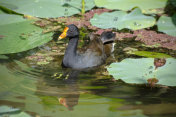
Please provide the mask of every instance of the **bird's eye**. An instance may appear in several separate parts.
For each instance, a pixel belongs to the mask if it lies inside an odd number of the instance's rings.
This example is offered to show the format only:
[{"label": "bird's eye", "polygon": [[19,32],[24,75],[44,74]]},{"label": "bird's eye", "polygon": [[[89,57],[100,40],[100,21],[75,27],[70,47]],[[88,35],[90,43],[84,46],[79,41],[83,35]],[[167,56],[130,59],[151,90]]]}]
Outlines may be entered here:
[{"label": "bird's eye", "polygon": [[73,32],[73,28],[71,27],[69,30],[70,34],[71,33]]}]

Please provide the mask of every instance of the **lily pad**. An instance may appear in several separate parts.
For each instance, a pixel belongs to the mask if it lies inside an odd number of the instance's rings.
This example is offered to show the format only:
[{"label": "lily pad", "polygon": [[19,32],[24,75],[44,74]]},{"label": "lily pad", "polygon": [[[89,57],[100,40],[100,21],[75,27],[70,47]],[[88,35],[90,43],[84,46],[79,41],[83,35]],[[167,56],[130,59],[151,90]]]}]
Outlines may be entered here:
[{"label": "lily pad", "polygon": [[160,31],[172,36],[175,36],[176,38],[176,15],[175,13],[172,17],[162,16],[160,17],[157,23],[158,29]]},{"label": "lily pad", "polygon": [[20,109],[16,108],[14,108],[6,106],[0,106],[0,114],[5,113],[11,113],[16,112],[20,112]]},{"label": "lily pad", "polygon": [[175,73],[176,65],[176,59],[170,58],[166,59],[166,63],[162,66],[155,69],[154,60],[153,58],[146,58],[136,59],[132,59],[128,58],[130,59],[126,59],[118,63],[113,63],[108,67],[109,74],[113,75],[113,76],[116,80],[121,79],[127,83],[144,84],[148,83],[148,80],[154,78],[158,80],[159,81],[155,84],[158,84],[170,86],[176,86],[176,71]]},{"label": "lily pad", "polygon": [[[81,8],[82,4],[81,5],[81,0],[4,0],[6,1],[1,0],[0,3],[0,5],[16,12],[28,15],[45,18],[52,17],[70,16],[74,14],[80,13],[81,12]],[[93,8],[95,5],[93,0],[85,0],[85,10],[89,10]]]},{"label": "lily pad", "polygon": [[0,12],[0,14],[3,14],[4,13],[1,9]]},{"label": "lily pad", "polygon": [[0,54],[4,54],[15,53],[25,51],[36,47],[44,44],[51,40],[52,33],[43,34],[42,31],[42,29],[38,27],[31,24],[34,21],[30,20],[23,19],[23,17],[15,15],[4,14],[0,14],[0,19],[2,19],[0,23],[0,35],[3,35],[3,38],[0,39]]},{"label": "lily pad", "polygon": [[6,106],[0,106],[0,115],[4,116],[3,117],[7,116],[10,117],[8,116],[13,117],[32,117],[30,115],[24,112],[21,112],[21,110],[17,108],[14,108]]},{"label": "lily pad", "polygon": [[8,59],[8,56],[4,55],[0,55],[0,59]]},{"label": "lily pad", "polygon": [[9,117],[32,117],[30,115],[24,112],[21,112],[21,110],[17,108],[7,107],[9,106],[0,106],[0,115],[2,115],[4,117],[8,116]]},{"label": "lily pad", "polygon": [[121,11],[117,11],[109,13],[104,13],[100,15],[95,14],[93,18],[90,20],[91,24],[97,27],[105,29],[110,28],[116,28],[120,30],[125,28],[129,29],[136,30],[144,28],[151,27],[155,24],[155,18],[154,18],[151,16],[146,16],[142,14],[140,9],[138,8],[137,8],[132,11],[132,12],[128,14],[127,12]]},{"label": "lily pad", "polygon": [[[163,7],[163,10],[166,5],[168,0],[95,0],[95,2],[96,6],[100,7],[104,7],[110,9],[117,9],[126,11],[130,10],[135,7],[138,7],[143,10],[141,11],[144,13],[156,13],[161,12],[161,7],[162,9]],[[160,10],[156,10],[159,9],[160,9]]]},{"label": "lily pad", "polygon": [[[144,51],[134,51],[129,53],[132,54],[145,57],[154,58],[171,58],[171,56],[167,55],[168,54],[154,52]],[[128,53],[128,52],[127,51],[127,53]]]}]

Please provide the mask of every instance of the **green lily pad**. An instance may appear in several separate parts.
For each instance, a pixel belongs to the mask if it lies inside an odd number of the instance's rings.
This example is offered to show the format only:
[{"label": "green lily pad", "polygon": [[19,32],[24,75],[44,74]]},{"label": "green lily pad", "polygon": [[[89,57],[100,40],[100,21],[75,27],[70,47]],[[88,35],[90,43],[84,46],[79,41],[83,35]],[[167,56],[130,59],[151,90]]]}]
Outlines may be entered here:
[{"label": "green lily pad", "polygon": [[4,117],[6,116],[11,117],[32,117],[30,115],[24,112],[21,112],[21,110],[17,108],[14,108],[6,106],[0,106],[0,115],[2,115]]},{"label": "green lily pad", "polygon": [[0,55],[0,59],[8,59],[8,56],[4,55]]},{"label": "green lily pad", "polygon": [[0,114],[3,113],[9,113],[16,112],[20,112],[20,109],[16,108],[12,108],[7,106],[0,106]]},{"label": "green lily pad", "polygon": [[42,31],[42,29],[38,27],[31,24],[34,21],[23,19],[23,17],[15,15],[4,14],[0,14],[0,19],[2,19],[0,23],[0,35],[2,35],[0,39],[0,54],[4,54],[15,53],[25,51],[36,47],[44,44],[51,40],[52,33],[43,34]]},{"label": "green lily pad", "polygon": [[129,29],[136,30],[144,28],[151,27],[155,24],[155,18],[154,18],[150,16],[146,16],[142,14],[140,9],[138,8],[137,8],[132,11],[132,12],[128,14],[127,12],[121,11],[117,11],[109,13],[104,13],[100,15],[95,14],[93,18],[90,20],[91,24],[97,27],[105,29],[110,28],[116,28],[120,30],[125,28]]},{"label": "green lily pad", "polygon": [[0,12],[0,14],[3,14],[4,13],[1,9]]},{"label": "green lily pad", "polygon": [[144,84],[148,83],[148,80],[152,78],[154,78],[158,80],[157,84],[165,85],[170,86],[176,86],[176,71],[175,73],[176,65],[176,59],[170,58],[166,59],[166,63],[162,66],[161,66],[156,69],[154,68],[156,68],[154,64],[154,59],[152,58],[131,59],[129,57],[129,59],[125,59],[122,61],[118,63],[112,63],[108,68],[108,70],[109,74],[113,75],[113,76],[116,80],[121,79],[127,83]]},{"label": "green lily pad", "polygon": [[132,51],[134,52],[130,52],[130,54],[134,54],[140,56],[152,58],[171,58],[171,56],[167,55],[168,54],[154,52],[144,51]]},{"label": "green lily pad", "polygon": [[6,106],[0,106],[0,115],[4,116],[3,117],[7,116],[10,117],[8,116],[13,117],[32,117],[30,115],[24,112],[21,112],[21,110],[17,108],[14,108]]},{"label": "green lily pad", "polygon": [[162,16],[160,17],[157,23],[158,29],[160,31],[172,36],[176,36],[176,15],[175,13],[172,17]]},{"label": "green lily pad", "polygon": [[[81,8],[82,4],[81,5],[81,0],[4,0],[6,1],[1,0],[0,3],[0,5],[14,11],[18,13],[20,13],[33,16],[45,18],[52,17],[70,16],[74,14],[80,13],[81,12]],[[85,0],[85,10],[89,10],[93,8],[95,5],[93,0]]]},{"label": "green lily pad", "polygon": [[163,10],[166,5],[168,0],[95,0],[95,2],[96,6],[100,7],[104,7],[110,9],[117,9],[126,11],[130,10],[135,7],[138,7],[143,10],[141,11],[144,13],[156,13],[161,12],[161,9],[159,10],[156,9],[163,8]]},{"label": "green lily pad", "polygon": [[11,117],[33,117],[28,114],[24,112],[22,112],[18,114],[13,114],[9,116]]}]

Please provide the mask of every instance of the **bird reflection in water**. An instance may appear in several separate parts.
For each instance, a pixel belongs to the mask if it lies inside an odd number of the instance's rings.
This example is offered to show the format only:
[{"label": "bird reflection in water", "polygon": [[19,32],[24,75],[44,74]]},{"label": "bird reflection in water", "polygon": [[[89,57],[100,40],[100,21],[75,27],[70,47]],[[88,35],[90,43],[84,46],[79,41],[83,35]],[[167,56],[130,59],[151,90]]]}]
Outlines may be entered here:
[{"label": "bird reflection in water", "polygon": [[64,94],[66,95],[61,98],[58,98],[60,104],[61,104],[67,108],[68,108],[68,110],[72,111],[74,106],[76,106],[78,103],[79,98],[80,94],[78,93],[74,93],[76,94]]},{"label": "bird reflection in water", "polygon": [[59,103],[66,107],[68,110],[72,111],[74,106],[76,106],[78,103],[79,98],[80,94],[80,92],[78,90],[79,88],[77,84],[77,76],[79,73],[79,71],[74,71],[74,70],[70,72],[68,77],[65,81],[65,82],[68,86],[67,89],[67,93],[66,93],[60,97],[58,99]]},{"label": "bird reflection in water", "polygon": [[[51,80],[51,79],[47,77],[41,78],[38,82],[36,94],[42,99],[42,102],[45,106],[45,101],[47,104],[56,105],[60,104],[64,106],[69,110],[72,111],[74,107],[78,104],[79,97],[80,95],[80,91],[79,87],[77,83],[77,76],[78,76],[80,71],[71,70],[71,72],[69,69],[69,73],[67,70],[63,75],[63,78],[57,79],[55,79]],[[56,104],[55,100],[56,101],[55,99],[59,100],[58,101]],[[51,98],[52,100],[52,101],[50,100]],[[66,77],[67,76],[69,77]],[[63,79],[64,78],[66,79]]]}]

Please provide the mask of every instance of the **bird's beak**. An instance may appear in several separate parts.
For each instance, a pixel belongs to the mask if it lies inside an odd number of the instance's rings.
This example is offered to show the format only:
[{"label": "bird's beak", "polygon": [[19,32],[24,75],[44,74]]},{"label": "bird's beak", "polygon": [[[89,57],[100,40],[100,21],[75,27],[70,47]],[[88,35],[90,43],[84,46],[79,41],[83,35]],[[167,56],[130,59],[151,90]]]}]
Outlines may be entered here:
[{"label": "bird's beak", "polygon": [[65,27],[63,32],[59,37],[58,39],[62,39],[66,37],[67,32],[69,28],[67,27]]}]

